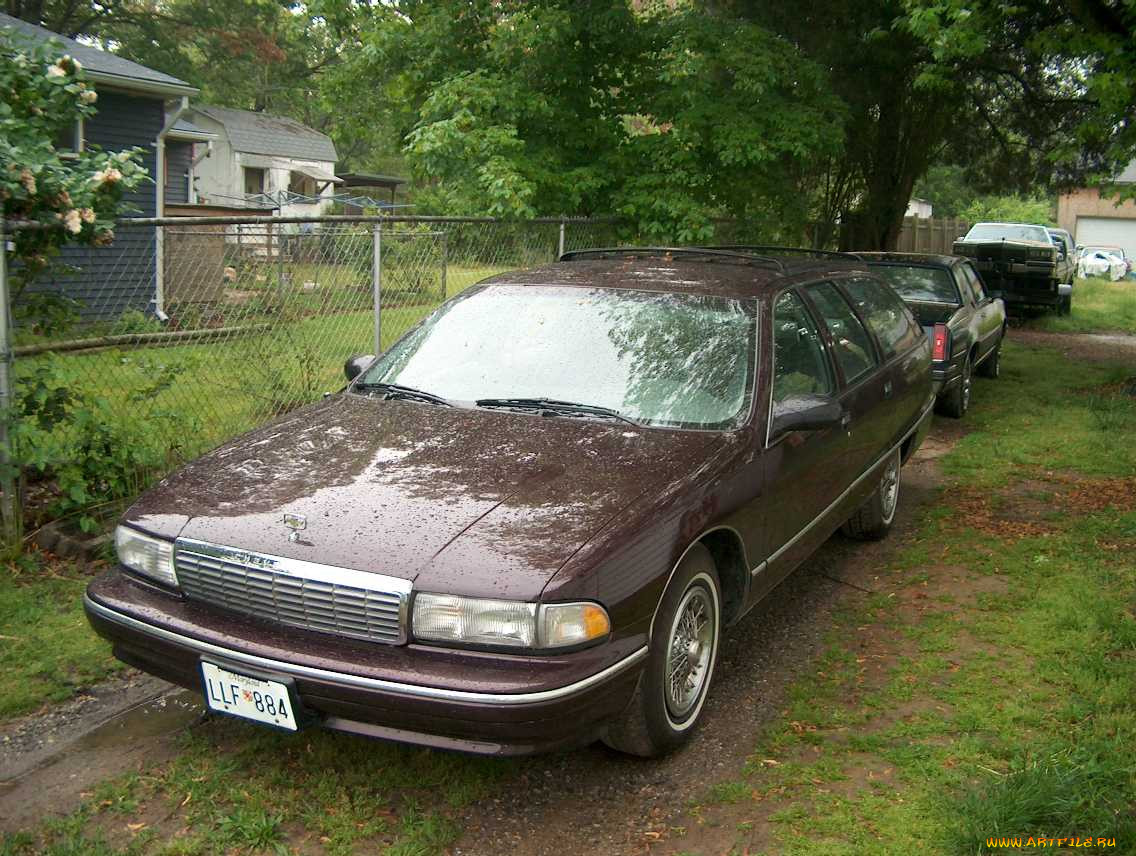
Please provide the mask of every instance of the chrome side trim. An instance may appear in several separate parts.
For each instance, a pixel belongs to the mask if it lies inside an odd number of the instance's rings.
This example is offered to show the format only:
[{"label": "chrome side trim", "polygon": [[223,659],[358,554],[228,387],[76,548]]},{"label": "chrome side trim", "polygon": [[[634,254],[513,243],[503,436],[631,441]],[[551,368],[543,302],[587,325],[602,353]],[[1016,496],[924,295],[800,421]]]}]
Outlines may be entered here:
[{"label": "chrome side trim", "polygon": [[750,571],[753,578],[766,569],[768,565],[768,561],[764,561]]},{"label": "chrome side trim", "polygon": [[898,442],[873,463],[838,497],[816,517],[776,551],[766,559],[767,563],[774,562],[810,531],[813,527],[823,519],[872,473],[882,463],[891,455],[915,432],[934,405],[934,398],[915,421],[911,428],[902,436]]},{"label": "chrome side trim", "polygon": [[648,655],[648,647],[644,646],[621,660],[590,676],[574,683],[554,689],[527,693],[482,693],[423,686],[332,671],[261,657],[189,637],[144,622],[99,604],[84,593],[84,605],[91,612],[106,620],[162,640],[183,646],[204,655],[215,656],[234,664],[240,663],[284,675],[329,681],[351,687],[392,693],[420,699],[510,706],[556,701],[595,686],[638,663]]}]

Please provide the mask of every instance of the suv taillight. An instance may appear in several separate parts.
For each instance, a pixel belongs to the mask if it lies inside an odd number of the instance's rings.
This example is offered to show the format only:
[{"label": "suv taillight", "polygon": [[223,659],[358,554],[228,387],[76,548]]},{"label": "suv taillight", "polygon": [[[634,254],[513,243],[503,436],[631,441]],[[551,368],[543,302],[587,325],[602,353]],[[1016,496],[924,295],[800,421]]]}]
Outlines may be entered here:
[{"label": "suv taillight", "polygon": [[949,330],[945,324],[941,323],[936,323],[933,328],[932,341],[933,346],[932,357],[933,361],[945,361],[948,355],[949,335]]}]

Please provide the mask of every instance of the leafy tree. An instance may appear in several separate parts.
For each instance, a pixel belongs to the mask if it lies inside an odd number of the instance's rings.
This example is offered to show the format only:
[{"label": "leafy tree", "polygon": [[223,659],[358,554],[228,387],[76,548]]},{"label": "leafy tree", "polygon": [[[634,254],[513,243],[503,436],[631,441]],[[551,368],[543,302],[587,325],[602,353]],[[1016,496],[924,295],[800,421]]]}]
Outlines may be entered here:
[{"label": "leafy tree", "polygon": [[632,4],[600,1],[409,2],[398,3],[376,18],[351,66],[356,84],[347,97],[401,103],[407,155],[416,176],[428,189],[418,200],[441,211],[508,215],[620,213],[632,217],[646,236],[690,241],[708,237],[713,216],[731,214],[799,234],[810,200],[801,187],[813,161],[839,152],[839,104],[829,94],[822,69],[802,59],[791,44],[734,17],[707,17],[696,4]]},{"label": "leafy tree", "polygon": [[1014,195],[1005,196],[987,196],[974,199],[961,213],[961,217],[971,222],[988,221],[1036,224],[1052,226],[1056,226],[1055,207],[1052,199],[1030,198]]},{"label": "leafy tree", "polygon": [[906,27],[932,49],[935,65],[932,73],[940,79],[962,73],[973,77],[980,83],[972,88],[973,98],[987,97],[978,113],[996,120],[987,122],[989,137],[978,144],[995,150],[1004,160],[1014,162],[1024,153],[1034,166],[1034,178],[1070,181],[1088,174],[1107,179],[1136,152],[1136,5],[1130,0],[1077,0],[1065,4],[1050,0],[1008,5],[994,0],[907,0]]},{"label": "leafy tree", "polygon": [[136,148],[113,154],[89,146],[80,152],[60,152],[53,143],[64,130],[96,112],[97,93],[84,81],[80,63],[55,47],[25,44],[0,33],[0,90],[6,94],[0,104],[0,192],[5,220],[47,224],[46,228],[17,230],[11,237],[14,245],[12,280],[14,296],[49,265],[62,246],[71,243],[101,245],[111,243],[115,218],[121,213],[123,194],[136,188],[147,177]]}]

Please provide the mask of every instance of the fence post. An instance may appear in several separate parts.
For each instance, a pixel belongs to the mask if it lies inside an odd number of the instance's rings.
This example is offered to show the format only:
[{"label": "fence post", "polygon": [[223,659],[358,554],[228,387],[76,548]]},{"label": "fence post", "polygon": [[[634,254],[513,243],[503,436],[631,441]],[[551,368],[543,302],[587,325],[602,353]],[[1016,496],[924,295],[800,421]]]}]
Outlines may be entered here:
[{"label": "fence post", "polygon": [[562,218],[559,225],[559,232],[558,249],[557,260],[565,253],[565,222]]},{"label": "fence post", "polygon": [[441,298],[443,301],[447,298],[448,286],[447,282],[448,264],[448,233],[444,229],[441,233]]},{"label": "fence post", "polygon": [[382,282],[381,239],[381,223],[375,223],[373,229],[373,249],[372,282],[374,321],[373,343],[375,356],[382,353],[381,340],[381,290]]},{"label": "fence post", "polygon": [[12,410],[11,370],[12,360],[10,298],[7,271],[7,236],[0,219],[0,492],[0,525],[2,529],[3,544],[7,551],[17,552],[21,535],[21,523],[18,499],[16,493],[17,480],[13,458],[9,428]]}]

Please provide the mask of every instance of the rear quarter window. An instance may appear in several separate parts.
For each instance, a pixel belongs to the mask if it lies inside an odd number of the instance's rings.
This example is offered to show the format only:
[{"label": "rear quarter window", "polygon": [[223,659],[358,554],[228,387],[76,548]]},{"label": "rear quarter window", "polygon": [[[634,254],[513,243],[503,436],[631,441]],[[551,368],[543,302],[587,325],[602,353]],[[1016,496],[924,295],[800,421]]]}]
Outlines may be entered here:
[{"label": "rear quarter window", "polygon": [[905,352],[916,345],[924,334],[912,314],[903,301],[893,289],[880,280],[864,278],[855,278],[842,282],[858,313],[878,339],[887,357]]}]

